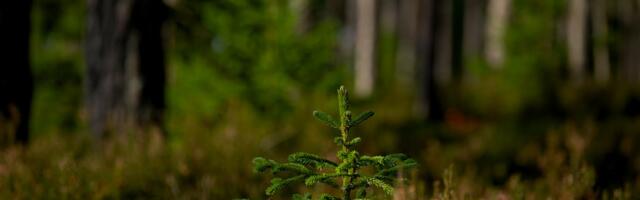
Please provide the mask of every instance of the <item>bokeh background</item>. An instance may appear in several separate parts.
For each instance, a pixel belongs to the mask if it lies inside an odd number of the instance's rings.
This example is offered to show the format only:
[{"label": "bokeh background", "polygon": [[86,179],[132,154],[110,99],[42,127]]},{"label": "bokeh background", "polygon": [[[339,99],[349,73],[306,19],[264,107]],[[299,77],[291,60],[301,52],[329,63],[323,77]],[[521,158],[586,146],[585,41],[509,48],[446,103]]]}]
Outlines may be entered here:
[{"label": "bokeh background", "polygon": [[[343,84],[351,91],[353,111],[374,110],[376,115],[353,132],[364,140],[359,149],[363,154],[406,153],[421,164],[416,170],[406,173],[407,182],[398,186],[394,199],[429,199],[442,194],[444,170],[453,164],[453,195],[458,198],[519,199],[638,199],[640,195],[640,1],[627,0],[223,0],[27,0],[5,2],[0,8],[0,115],[0,199],[230,199],[237,198],[266,199],[264,192],[271,175],[253,173],[251,161],[256,155],[284,161],[289,153],[305,151],[335,159],[334,132],[312,118],[312,110],[337,113],[336,89]],[[318,192],[324,188],[290,188],[286,191]]]}]

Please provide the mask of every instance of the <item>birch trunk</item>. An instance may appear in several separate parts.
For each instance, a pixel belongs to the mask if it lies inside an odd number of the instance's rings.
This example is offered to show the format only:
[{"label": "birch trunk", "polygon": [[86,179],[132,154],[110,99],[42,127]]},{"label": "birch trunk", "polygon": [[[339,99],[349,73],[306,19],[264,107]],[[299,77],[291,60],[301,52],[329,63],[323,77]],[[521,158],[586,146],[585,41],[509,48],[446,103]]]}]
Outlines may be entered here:
[{"label": "birch trunk", "polygon": [[506,31],[511,4],[511,0],[489,0],[487,8],[487,15],[486,38],[486,48],[485,53],[487,62],[495,69],[501,68],[504,63],[505,55],[504,40],[504,36]]},{"label": "birch trunk", "polygon": [[587,14],[586,5],[586,0],[568,0],[568,15],[566,29],[567,37],[568,57],[571,79],[576,82],[582,82],[584,78],[586,59],[585,51],[586,43],[585,36],[586,38],[586,18]]},{"label": "birch trunk", "polygon": [[371,95],[373,91],[375,82],[375,71],[374,67],[375,61],[374,62],[376,29],[376,0],[356,0],[356,16],[355,61],[355,95],[361,97],[367,97]]}]

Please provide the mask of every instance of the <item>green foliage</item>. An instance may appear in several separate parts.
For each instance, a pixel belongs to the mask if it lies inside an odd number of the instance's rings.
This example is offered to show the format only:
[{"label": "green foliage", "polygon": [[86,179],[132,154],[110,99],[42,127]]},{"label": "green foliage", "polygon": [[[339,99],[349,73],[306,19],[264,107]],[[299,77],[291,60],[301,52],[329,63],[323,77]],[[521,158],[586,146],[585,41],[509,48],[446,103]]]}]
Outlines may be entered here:
[{"label": "green foliage", "polygon": [[[320,111],[314,111],[312,116],[327,125],[340,131],[340,136],[336,137],[335,142],[340,148],[337,154],[340,164],[336,163],[313,154],[302,152],[291,154],[288,159],[289,163],[281,163],[260,157],[253,158],[254,171],[263,172],[270,170],[275,175],[286,174],[294,174],[286,178],[274,178],[265,192],[269,197],[292,183],[304,180],[304,184],[309,187],[322,183],[341,190],[343,198],[339,198],[328,194],[321,195],[319,199],[330,200],[342,199],[347,200],[352,199],[352,191],[356,191],[356,199],[363,199],[367,197],[367,188],[374,187],[380,189],[387,195],[392,195],[394,191],[393,184],[399,170],[416,166],[417,162],[402,154],[392,154],[384,156],[360,156],[359,151],[351,149],[362,140],[358,137],[349,140],[350,130],[375,114],[370,111],[364,112],[353,119],[349,107],[348,92],[342,85],[338,90],[339,121],[328,114]],[[376,172],[372,175],[366,175],[359,172],[365,167],[372,167]],[[292,199],[311,199],[311,195],[307,193],[306,195],[294,194]],[[336,179],[343,179],[341,184],[336,183]]]},{"label": "green foliage", "polygon": [[339,122],[335,120],[335,119],[328,114],[320,111],[314,111],[313,114],[314,117],[327,125],[333,128],[339,128]]},{"label": "green foliage", "polygon": [[72,0],[33,0],[30,41],[30,62],[34,80],[34,94],[33,98],[31,126],[33,135],[44,135],[58,132],[67,133],[83,127],[78,113],[82,109],[84,61],[82,56],[83,48],[84,20],[78,20],[84,18],[85,2]]},{"label": "green foliage", "polygon": [[[176,97],[175,101],[183,101],[184,96],[198,94],[207,100],[197,105],[223,101],[230,98],[246,101],[268,119],[281,118],[289,115],[299,96],[307,94],[301,92],[325,92],[330,91],[339,84],[339,80],[344,79],[345,69],[336,58],[338,45],[336,36],[339,29],[338,21],[331,16],[318,17],[301,32],[299,24],[306,18],[292,10],[288,1],[225,0],[215,1],[192,0],[179,2],[175,14],[176,26],[174,30],[177,42],[168,51],[170,56],[169,60],[176,63],[176,73],[180,73],[170,97]],[[211,109],[202,109],[190,103],[186,103],[185,109],[176,114],[185,115],[204,112],[219,113],[220,107],[216,106]],[[208,79],[194,83],[187,82],[205,75]],[[204,71],[208,74],[193,74],[194,70]],[[202,119],[212,119],[207,115]],[[206,68],[204,69],[187,69],[189,68]]]},{"label": "green foliage", "polygon": [[369,118],[374,115],[374,113],[370,111],[369,111],[362,113],[356,117],[355,118],[355,119],[350,122],[349,126],[354,127],[352,126],[356,126]]}]

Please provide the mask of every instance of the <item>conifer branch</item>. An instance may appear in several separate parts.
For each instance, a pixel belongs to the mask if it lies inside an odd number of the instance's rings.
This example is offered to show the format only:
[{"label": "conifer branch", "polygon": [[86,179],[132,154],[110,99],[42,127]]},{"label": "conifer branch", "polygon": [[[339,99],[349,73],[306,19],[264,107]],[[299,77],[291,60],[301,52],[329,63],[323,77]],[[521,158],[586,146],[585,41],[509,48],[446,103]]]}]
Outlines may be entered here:
[{"label": "conifer branch", "polygon": [[299,152],[297,153],[292,154],[288,157],[289,162],[303,164],[303,165],[307,165],[311,164],[318,169],[327,168],[334,168],[338,166],[339,165],[331,161],[320,157],[320,156],[308,153],[303,152]]}]

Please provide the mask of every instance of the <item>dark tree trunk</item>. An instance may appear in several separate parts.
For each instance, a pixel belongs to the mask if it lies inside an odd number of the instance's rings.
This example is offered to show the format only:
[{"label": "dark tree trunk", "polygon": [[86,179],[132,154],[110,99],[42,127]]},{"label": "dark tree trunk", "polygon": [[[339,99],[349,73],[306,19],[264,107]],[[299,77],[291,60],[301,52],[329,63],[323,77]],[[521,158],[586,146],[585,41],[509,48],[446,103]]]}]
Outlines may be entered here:
[{"label": "dark tree trunk", "polygon": [[161,0],[88,0],[88,16],[86,58],[88,67],[87,74],[86,90],[87,110],[89,115],[91,131],[97,137],[101,137],[105,132],[110,131],[122,132],[132,128],[151,125],[162,128],[162,112],[165,106],[164,92],[165,78],[164,54],[161,33],[162,24],[166,16],[166,8]]},{"label": "dark tree trunk", "polygon": [[138,46],[139,54],[139,74],[142,85],[138,110],[138,121],[142,124],[152,124],[162,128],[163,120],[163,112],[166,106],[165,97],[166,74],[164,53],[164,49],[162,39],[162,24],[167,15],[167,10],[164,4],[159,0],[139,0],[137,5],[134,10],[138,13],[136,23],[140,38]]},{"label": "dark tree trunk", "polygon": [[[485,18],[486,0],[464,0],[463,32],[461,57],[462,61],[461,65],[466,66],[468,60],[480,59],[483,55],[485,23]],[[472,75],[463,67],[461,71],[461,79],[466,80],[473,79]]]},{"label": "dark tree trunk", "polygon": [[466,14],[464,9],[465,3],[463,0],[452,0],[452,20],[451,29],[452,36],[451,43],[451,64],[450,68],[451,72],[450,76],[451,80],[455,82],[459,81],[463,71],[462,64],[463,66],[463,38],[464,18]]},{"label": "dark tree trunk", "polygon": [[6,1],[0,8],[0,41],[0,60],[3,64],[0,67],[0,137],[6,138],[7,137],[20,143],[26,144],[29,139],[29,121],[31,109],[33,86],[33,79],[29,60],[30,18],[32,1],[28,0],[20,0],[18,1]]},{"label": "dark tree trunk", "polygon": [[436,48],[433,52],[434,54],[433,60],[434,66],[434,76],[436,79],[436,83],[444,84],[450,82],[452,77],[453,55],[454,50],[453,41],[454,20],[453,16],[454,6],[454,2],[459,0],[433,0],[435,9],[432,11],[434,15],[432,20],[433,28],[433,34],[432,39]]},{"label": "dark tree trunk", "polygon": [[418,92],[419,101],[420,103],[419,110],[428,120],[438,121],[443,118],[443,113],[438,93],[438,88],[436,84],[436,78],[437,74],[436,69],[437,64],[436,60],[439,54],[438,42],[440,34],[438,29],[442,27],[440,24],[442,15],[439,11],[444,2],[437,0],[430,0],[428,1],[418,1],[419,10],[418,15],[417,40],[416,54],[418,70],[418,80],[420,90]]},{"label": "dark tree trunk", "polygon": [[465,58],[480,58],[483,54],[483,43],[485,27],[485,18],[486,0],[464,0],[464,17],[463,24],[462,55]]},{"label": "dark tree trunk", "polygon": [[640,82],[640,56],[638,56],[638,52],[640,52],[640,6],[635,1],[628,0],[624,1],[617,1],[618,13],[621,23],[621,29],[620,33],[621,41],[623,41],[618,48],[619,53],[618,57],[619,61],[620,73],[623,80],[636,84]]}]

